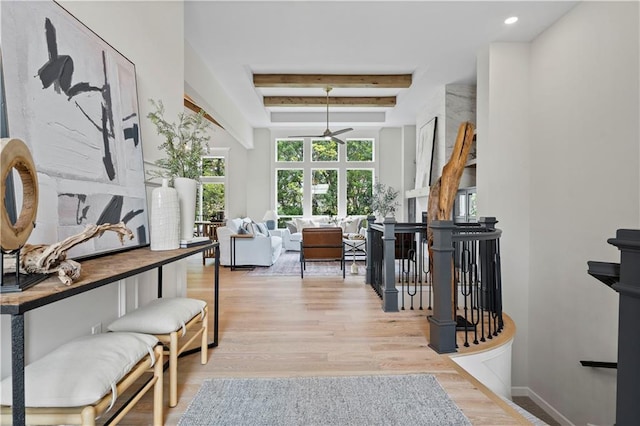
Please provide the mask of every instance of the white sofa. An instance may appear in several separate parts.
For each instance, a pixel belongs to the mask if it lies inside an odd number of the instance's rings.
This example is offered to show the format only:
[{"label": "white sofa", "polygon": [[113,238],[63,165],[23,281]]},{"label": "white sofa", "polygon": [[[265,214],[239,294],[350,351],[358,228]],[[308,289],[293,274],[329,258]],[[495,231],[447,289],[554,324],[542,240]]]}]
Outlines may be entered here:
[{"label": "white sofa", "polygon": [[[263,234],[255,229],[251,238],[236,238],[235,257],[235,266],[249,265],[256,266],[270,266],[274,264],[280,255],[282,250],[282,239],[280,236]],[[231,235],[238,234],[240,228],[247,222],[242,219],[231,219],[227,221],[226,226],[217,228],[217,235],[220,251],[220,264],[224,266],[231,266]]]},{"label": "white sofa", "polygon": [[[287,229],[282,230],[283,249],[285,250],[300,251],[302,236],[302,229],[305,227],[330,226],[336,226],[323,222],[324,218],[310,219],[303,219],[297,218],[287,223]],[[364,216],[350,216],[339,221],[338,226],[342,227],[344,235],[363,233],[361,231],[361,226],[362,220],[367,218]]]}]

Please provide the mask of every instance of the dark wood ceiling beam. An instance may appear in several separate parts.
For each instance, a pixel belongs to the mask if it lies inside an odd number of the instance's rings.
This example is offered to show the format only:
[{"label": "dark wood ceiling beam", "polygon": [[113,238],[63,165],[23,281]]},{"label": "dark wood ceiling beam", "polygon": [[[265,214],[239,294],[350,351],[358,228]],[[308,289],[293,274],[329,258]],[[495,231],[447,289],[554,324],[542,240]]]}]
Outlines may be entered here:
[{"label": "dark wood ceiling beam", "polygon": [[[394,107],[396,104],[396,96],[386,96],[384,97],[329,97],[329,105],[337,107]],[[264,96],[263,101],[265,107],[318,107],[327,105],[327,97],[289,96]]]},{"label": "dark wood ceiling beam", "polygon": [[277,87],[302,88],[315,87],[324,88],[328,87],[337,88],[406,88],[410,87],[412,80],[412,74],[362,75],[332,74],[253,74],[253,82],[255,87]]},{"label": "dark wood ceiling beam", "polygon": [[202,110],[204,111],[204,118],[208,120],[214,124],[222,128],[224,127],[219,123],[211,116],[209,114],[196,104],[193,101],[189,96],[185,94],[184,99],[184,106],[190,110],[196,113],[200,113],[201,109]]}]

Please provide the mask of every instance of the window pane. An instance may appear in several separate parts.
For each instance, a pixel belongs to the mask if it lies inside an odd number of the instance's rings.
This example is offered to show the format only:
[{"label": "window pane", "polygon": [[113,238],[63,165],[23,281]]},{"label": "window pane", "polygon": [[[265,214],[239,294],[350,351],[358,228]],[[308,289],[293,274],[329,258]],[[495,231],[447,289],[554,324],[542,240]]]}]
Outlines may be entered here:
[{"label": "window pane", "polygon": [[277,140],[276,149],[277,147],[277,156],[276,154],[277,161],[289,162],[296,161],[303,161],[304,157],[304,144],[303,140]]},{"label": "window pane", "polygon": [[338,189],[337,185],[338,179],[338,171],[334,169],[323,170],[321,169],[316,169],[312,171],[312,215],[322,215],[337,216],[337,203]]},{"label": "window pane", "polygon": [[277,212],[279,216],[299,215],[303,215],[303,207],[302,203],[303,193],[303,169],[279,169],[277,172]]},{"label": "window pane", "polygon": [[225,175],[225,159],[221,157],[202,157],[203,169],[203,176],[224,177]]},{"label": "window pane", "polygon": [[373,170],[369,169],[347,169],[347,184],[346,188],[347,206],[347,215],[367,215],[372,213],[370,205],[372,193],[373,181]]},{"label": "window pane", "polygon": [[346,142],[346,151],[347,161],[373,161],[373,140],[358,140],[348,139]]},{"label": "window pane", "polygon": [[331,140],[312,140],[312,161],[338,161],[338,146],[336,142]]},{"label": "window pane", "polygon": [[202,186],[202,220],[212,220],[212,218],[218,216],[218,212],[224,212],[225,208],[225,185],[220,183],[204,183]]}]

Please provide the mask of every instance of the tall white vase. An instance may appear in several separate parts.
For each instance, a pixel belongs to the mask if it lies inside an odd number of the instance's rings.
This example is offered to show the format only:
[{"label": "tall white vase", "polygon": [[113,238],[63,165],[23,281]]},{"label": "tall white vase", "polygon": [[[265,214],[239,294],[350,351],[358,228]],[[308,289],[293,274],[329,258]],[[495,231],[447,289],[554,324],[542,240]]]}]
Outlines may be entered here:
[{"label": "tall white vase", "polygon": [[179,244],[180,236],[179,231],[180,217],[179,219],[180,210],[177,190],[168,186],[168,179],[163,179],[161,187],[152,190],[151,216],[150,249],[154,251],[169,250],[179,248]]},{"label": "tall white vase", "polygon": [[180,206],[180,239],[185,240],[193,239],[195,216],[197,189],[197,181],[193,179],[179,177],[174,179],[174,187],[178,193],[178,195]]}]

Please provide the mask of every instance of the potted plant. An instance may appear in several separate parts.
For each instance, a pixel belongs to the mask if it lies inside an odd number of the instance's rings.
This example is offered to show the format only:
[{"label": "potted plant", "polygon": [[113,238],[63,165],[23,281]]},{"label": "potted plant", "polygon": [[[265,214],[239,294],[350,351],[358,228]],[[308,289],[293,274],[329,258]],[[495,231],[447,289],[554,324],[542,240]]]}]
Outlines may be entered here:
[{"label": "potted plant", "polygon": [[148,172],[150,176],[170,179],[179,196],[181,225],[180,238],[184,240],[190,240],[193,236],[196,202],[197,186],[202,173],[202,158],[209,150],[208,141],[210,137],[207,131],[210,125],[204,117],[204,110],[197,114],[179,113],[177,117],[177,122],[169,122],[164,117],[164,107],[161,101],[150,100],[155,110],[146,115],[156,127],[157,133],[164,137],[164,141],[157,149],[164,150],[166,157],[157,160],[153,163],[161,169]]},{"label": "potted plant", "polygon": [[395,213],[396,208],[400,205],[396,198],[400,192],[392,187],[379,182],[375,182],[373,190],[373,194],[371,202],[371,207],[373,211],[377,216],[379,221],[381,221],[386,217],[392,217]]}]

